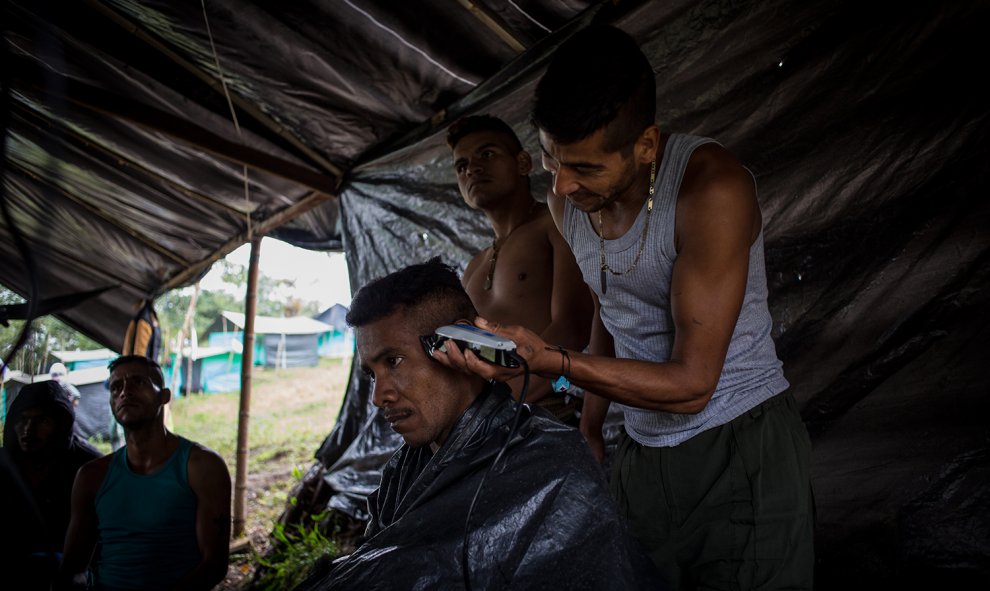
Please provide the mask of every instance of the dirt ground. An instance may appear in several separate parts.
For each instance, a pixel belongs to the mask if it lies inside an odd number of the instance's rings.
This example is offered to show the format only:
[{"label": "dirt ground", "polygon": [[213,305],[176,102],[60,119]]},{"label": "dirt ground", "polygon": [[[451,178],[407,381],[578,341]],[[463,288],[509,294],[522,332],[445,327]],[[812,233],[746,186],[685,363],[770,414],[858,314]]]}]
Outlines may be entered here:
[{"label": "dirt ground", "polygon": [[[263,500],[269,496],[281,497],[280,492],[288,493],[294,482],[291,476],[291,470],[275,470],[249,476],[246,502],[247,514],[244,537],[248,538],[250,542],[249,547],[231,555],[227,577],[215,590],[234,591],[244,588],[255,570],[254,556],[253,551],[263,555],[269,546],[269,535],[272,529],[271,515],[273,506]],[[276,518],[279,512],[275,512]]]},{"label": "dirt ground", "polygon": [[[264,422],[266,417],[277,421],[277,430],[291,435],[292,445],[264,444],[265,438],[252,436],[250,455],[261,463],[247,476],[245,529],[244,536],[250,540],[249,548],[231,555],[227,578],[214,589],[225,591],[238,591],[246,589],[255,569],[255,554],[263,555],[269,547],[269,538],[274,522],[286,507],[289,494],[299,481],[298,472],[304,472],[315,464],[314,454],[329,431],[326,425],[334,423],[340,408],[349,375],[350,364],[348,360],[322,360],[320,367],[256,372],[252,394],[250,423],[253,429],[268,429]],[[230,463],[233,478],[234,463]],[[256,448],[254,440],[261,441]]]}]

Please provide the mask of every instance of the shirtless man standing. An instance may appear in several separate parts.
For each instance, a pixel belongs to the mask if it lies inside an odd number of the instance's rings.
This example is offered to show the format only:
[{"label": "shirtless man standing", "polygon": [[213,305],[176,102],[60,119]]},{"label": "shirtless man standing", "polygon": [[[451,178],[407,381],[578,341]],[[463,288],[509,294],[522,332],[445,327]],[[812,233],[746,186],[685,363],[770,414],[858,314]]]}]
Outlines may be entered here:
[{"label": "shirtless man standing", "polygon": [[[581,276],[573,255],[554,224],[546,205],[535,200],[531,194],[529,177],[533,162],[511,128],[499,118],[482,115],[461,118],[448,129],[447,142],[453,152],[455,172],[462,197],[468,206],[486,213],[495,235],[492,245],[472,257],[461,280],[481,316],[497,322],[524,326],[539,334],[545,342],[579,351],[588,344],[594,308],[592,297]],[[574,416],[576,399],[555,394],[550,380],[532,375],[526,401],[541,405],[566,422],[576,423]],[[509,382],[517,399],[522,386],[521,377]]]}]

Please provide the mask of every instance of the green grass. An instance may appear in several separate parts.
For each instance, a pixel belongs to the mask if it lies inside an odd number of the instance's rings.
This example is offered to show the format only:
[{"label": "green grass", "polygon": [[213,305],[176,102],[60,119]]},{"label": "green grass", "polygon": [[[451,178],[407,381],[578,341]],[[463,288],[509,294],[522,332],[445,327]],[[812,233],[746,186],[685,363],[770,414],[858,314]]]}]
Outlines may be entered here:
[{"label": "green grass", "polygon": [[[249,456],[248,473],[279,468],[288,471],[298,463],[311,464],[316,450],[333,427],[346,385],[349,367],[337,360],[323,359],[318,367],[270,370],[255,368],[249,409],[248,428]],[[233,392],[203,395],[196,394],[175,399],[172,404],[172,427],[175,432],[217,451],[227,462],[232,471],[235,465],[240,394]]]},{"label": "green grass", "polygon": [[[286,507],[291,490],[315,461],[314,454],[333,427],[339,411],[349,376],[350,365],[338,359],[321,359],[319,367],[270,370],[254,368],[248,422],[248,456],[245,533],[252,539],[254,553],[232,556],[228,579],[217,589],[233,589],[256,568],[258,557],[269,547],[269,534],[276,530],[274,522]],[[194,395],[175,399],[171,405],[173,431],[212,449],[225,458],[233,481],[235,477],[239,392],[218,394]],[[304,538],[319,546],[312,532],[306,532]]]}]

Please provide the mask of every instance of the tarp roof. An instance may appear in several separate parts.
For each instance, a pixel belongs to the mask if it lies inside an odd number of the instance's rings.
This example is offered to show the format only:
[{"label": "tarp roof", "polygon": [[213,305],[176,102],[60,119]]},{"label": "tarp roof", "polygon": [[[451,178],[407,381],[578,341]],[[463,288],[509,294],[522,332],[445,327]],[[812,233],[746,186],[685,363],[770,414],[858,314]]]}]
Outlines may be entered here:
[{"label": "tarp roof", "polygon": [[[507,65],[531,62],[519,57],[594,4],[588,1],[493,3],[434,0],[414,2],[269,3],[107,0],[28,2],[4,2],[4,72],[9,84],[5,113],[4,185],[14,229],[0,235],[0,282],[27,297],[35,285],[42,298],[112,284],[116,289],[61,314],[62,319],[106,345],[116,349],[139,300],[194,281],[216,260],[257,234],[264,233],[307,248],[343,250],[339,194],[374,153],[386,154],[445,121],[444,112],[469,95],[486,96],[505,82]],[[22,239],[29,256],[17,249]]]},{"label": "tarp roof", "polygon": [[[67,378],[69,383],[78,386],[106,381],[109,376],[109,371],[107,367],[103,366],[97,366],[80,369],[69,372]],[[33,375],[17,371],[13,371],[7,379],[26,384],[46,381],[51,380],[51,376],[47,373]]]},{"label": "tarp roof", "polygon": [[53,351],[49,353],[59,360],[66,363],[81,361],[103,360],[105,359],[110,360],[118,355],[105,347],[104,349],[88,350],[84,351],[80,350],[74,351]]},{"label": "tarp roof", "polygon": [[[984,79],[990,4],[982,1],[893,3],[844,0],[696,0],[593,2],[574,0],[460,0],[297,2],[98,0],[3,3],[4,118],[3,187],[10,216],[0,233],[0,282],[22,294],[46,297],[110,285],[118,287],[60,316],[110,348],[117,348],[139,301],[195,280],[213,262],[260,232],[306,247],[345,250],[352,286],[436,254],[459,266],[492,239],[483,216],[462,206],[441,132],[460,113],[492,112],[509,120],[530,150],[537,146],[526,120],[534,83],[557,43],[593,17],[615,22],[639,40],[658,75],[658,117],[664,130],[714,136],[740,157],[757,176],[766,231],[768,270],[777,346],[815,444],[814,478],[819,520],[819,588],[851,586],[988,576],[990,440],[987,353],[990,349],[989,86]],[[367,384],[355,373],[340,420],[320,455],[330,465],[348,457],[362,459],[360,431],[368,416]],[[537,195],[546,188],[545,175],[533,175]]]},{"label": "tarp roof", "polygon": [[[269,317],[256,315],[254,328],[255,334],[284,334],[288,335],[303,334],[319,334],[333,331],[334,327],[328,324],[309,317]],[[228,311],[222,311],[220,315],[238,329],[243,329],[245,321],[245,314]]]}]

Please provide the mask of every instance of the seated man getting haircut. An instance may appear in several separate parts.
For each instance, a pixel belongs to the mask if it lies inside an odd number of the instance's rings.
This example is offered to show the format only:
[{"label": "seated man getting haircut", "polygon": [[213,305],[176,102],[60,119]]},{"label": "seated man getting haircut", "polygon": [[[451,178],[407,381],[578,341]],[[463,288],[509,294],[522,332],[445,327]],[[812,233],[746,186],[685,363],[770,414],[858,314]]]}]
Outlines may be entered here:
[{"label": "seated man getting haircut", "polygon": [[361,367],[374,381],[373,402],[405,443],[385,466],[380,487],[369,498],[370,519],[364,544],[350,555],[333,562],[331,573],[313,575],[298,589],[545,589],[657,589],[652,566],[628,535],[607,492],[604,475],[579,433],[544,414],[514,403],[505,384],[490,382],[433,361],[424,342],[441,326],[472,321],[477,313],[453,269],[436,259],[403,269],[368,284],[355,295],[347,320],[354,328]]}]

